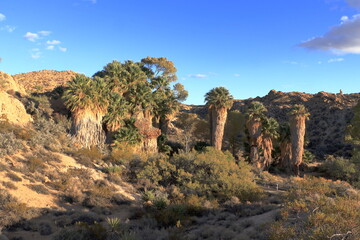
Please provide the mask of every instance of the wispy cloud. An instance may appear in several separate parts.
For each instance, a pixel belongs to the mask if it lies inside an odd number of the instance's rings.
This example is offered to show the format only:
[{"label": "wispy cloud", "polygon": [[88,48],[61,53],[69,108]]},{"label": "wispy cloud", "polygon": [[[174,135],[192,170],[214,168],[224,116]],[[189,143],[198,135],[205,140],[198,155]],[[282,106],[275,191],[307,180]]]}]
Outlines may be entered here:
[{"label": "wispy cloud", "polygon": [[[341,18],[341,22],[339,25],[335,26],[328,32],[322,36],[313,38],[302,43],[298,46],[313,50],[319,50],[330,51],[337,54],[343,54],[347,53],[360,54],[360,15],[354,15],[351,19],[344,16]],[[353,5],[356,1],[360,5],[360,0],[357,1],[353,0]]]},{"label": "wispy cloud", "polygon": [[50,41],[45,42],[49,45],[57,45],[61,43],[62,42],[57,40],[54,40]]},{"label": "wispy cloud", "polygon": [[61,47],[59,47],[59,50],[62,52],[66,52],[67,50],[67,48]]},{"label": "wispy cloud", "polygon": [[360,0],[346,0],[350,6],[351,6],[357,9],[360,9]]},{"label": "wispy cloud", "polygon": [[41,53],[40,49],[36,48],[32,48],[34,49],[31,49],[30,54],[31,54],[31,58],[36,59],[40,58],[42,53]]},{"label": "wispy cloud", "polygon": [[235,72],[234,77],[240,77],[241,75],[237,73],[236,74]]},{"label": "wispy cloud", "polygon": [[329,63],[341,62],[345,60],[344,58],[332,58],[328,60],[328,64]]},{"label": "wispy cloud", "polygon": [[15,26],[6,25],[6,26],[0,28],[1,31],[6,31],[10,33],[14,31],[16,28]]},{"label": "wispy cloud", "polygon": [[37,33],[27,32],[24,36],[24,37],[26,40],[34,42],[39,39],[39,35]]},{"label": "wispy cloud", "polygon": [[39,31],[38,34],[42,36],[47,36],[51,34],[51,31],[46,31],[42,30],[44,31]]},{"label": "wispy cloud", "polygon": [[4,14],[0,13],[0,22],[6,20],[6,16]]},{"label": "wispy cloud", "polygon": [[3,60],[0,56],[0,64]]},{"label": "wispy cloud", "polygon": [[188,77],[193,78],[205,78],[208,76],[204,74],[189,74]]},{"label": "wispy cloud", "polygon": [[54,50],[55,46],[51,45],[50,45],[45,48],[48,50]]}]

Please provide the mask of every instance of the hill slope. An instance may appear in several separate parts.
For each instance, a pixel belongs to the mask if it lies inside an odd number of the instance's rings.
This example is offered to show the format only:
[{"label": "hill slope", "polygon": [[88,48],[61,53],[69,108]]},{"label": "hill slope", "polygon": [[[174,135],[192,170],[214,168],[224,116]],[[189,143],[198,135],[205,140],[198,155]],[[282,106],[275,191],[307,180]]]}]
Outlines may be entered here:
[{"label": "hill slope", "polygon": [[[263,103],[268,110],[268,115],[275,118],[280,122],[284,122],[288,121],[288,114],[292,106],[296,104],[304,104],[310,113],[310,119],[307,123],[307,138],[309,142],[306,148],[319,157],[329,154],[335,154],[347,156],[351,152],[351,147],[344,142],[347,126],[351,121],[353,114],[352,108],[357,104],[360,99],[360,94],[336,94],[321,92],[315,94],[311,94],[296,92],[285,93],[280,91],[271,90],[266,96],[253,98],[242,100],[235,100],[234,104],[231,110],[238,110],[242,113],[245,113],[247,108],[252,101],[258,101]],[[205,106],[190,106],[185,107],[186,111],[197,113],[202,117],[205,118],[207,114],[207,110]]]}]

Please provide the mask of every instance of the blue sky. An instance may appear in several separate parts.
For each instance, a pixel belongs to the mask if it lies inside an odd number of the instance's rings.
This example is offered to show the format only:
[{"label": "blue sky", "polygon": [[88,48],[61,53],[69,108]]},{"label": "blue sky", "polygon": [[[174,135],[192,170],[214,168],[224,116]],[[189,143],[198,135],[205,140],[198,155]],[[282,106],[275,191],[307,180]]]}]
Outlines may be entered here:
[{"label": "blue sky", "polygon": [[338,92],[340,88],[346,93],[359,92],[360,86],[359,76],[360,44],[360,11],[360,0],[284,0],[262,1],[227,0],[50,0],[0,0],[0,70],[13,74],[45,69],[54,70],[73,70],[90,76],[112,60],[123,61],[129,59],[137,61],[147,56],[166,57],[174,62],[178,70],[179,81],[189,90],[188,104],[202,104],[205,93],[215,86],[226,86],[237,100],[265,95],[272,89],[283,91],[296,91],[314,93],[321,91]]}]

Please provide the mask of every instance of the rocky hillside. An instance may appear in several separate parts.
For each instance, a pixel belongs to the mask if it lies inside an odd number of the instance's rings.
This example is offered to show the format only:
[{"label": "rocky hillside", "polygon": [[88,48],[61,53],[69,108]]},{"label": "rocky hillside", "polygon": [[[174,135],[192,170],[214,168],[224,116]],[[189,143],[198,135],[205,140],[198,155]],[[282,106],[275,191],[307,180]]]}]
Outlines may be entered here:
[{"label": "rocky hillside", "polygon": [[12,123],[20,125],[25,125],[32,121],[32,119],[30,115],[26,113],[24,105],[19,101],[18,97],[26,95],[26,93],[23,87],[7,73],[0,72],[0,120],[5,118]]},{"label": "rocky hillside", "polygon": [[60,71],[44,70],[36,71],[14,75],[13,78],[21,84],[29,92],[41,92],[39,93],[50,91],[59,86],[63,86],[74,77],[76,73],[72,71]]},{"label": "rocky hillside", "polygon": [[[296,92],[285,93],[279,91],[271,90],[266,96],[253,98],[244,100],[236,100],[231,110],[238,110],[244,114],[247,108],[252,101],[257,101],[261,102],[267,107],[269,116],[274,118],[281,122],[288,121],[288,114],[292,106],[296,104],[304,104],[311,114],[310,119],[307,124],[307,139],[309,142],[307,146],[308,150],[320,157],[330,154],[342,155],[346,156],[350,153],[351,147],[344,142],[347,125],[350,123],[353,116],[352,108],[357,104],[360,99],[360,94],[336,94],[321,92],[315,94],[311,94]],[[208,110],[203,106],[187,106],[187,111],[196,113],[205,118]]]}]

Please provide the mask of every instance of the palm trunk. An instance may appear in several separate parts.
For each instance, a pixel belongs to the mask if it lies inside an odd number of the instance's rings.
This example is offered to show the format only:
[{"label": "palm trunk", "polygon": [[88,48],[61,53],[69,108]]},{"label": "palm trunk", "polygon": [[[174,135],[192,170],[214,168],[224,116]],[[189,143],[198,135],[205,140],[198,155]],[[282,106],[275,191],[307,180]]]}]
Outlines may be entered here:
[{"label": "palm trunk", "polygon": [[96,113],[88,110],[79,110],[73,113],[72,133],[73,131],[74,135],[75,142],[79,144],[85,148],[89,148],[92,146],[96,146],[104,144],[105,140],[105,135],[101,124],[104,114],[100,112]]},{"label": "palm trunk", "polygon": [[272,139],[270,136],[266,135],[262,138],[262,142],[261,146],[263,150],[263,158],[259,165],[261,169],[266,168],[264,167],[269,167],[272,162],[272,156],[273,144]]},{"label": "palm trunk", "polygon": [[299,167],[302,163],[303,160],[304,144],[305,130],[306,132],[305,125],[306,117],[304,116],[299,116],[295,115],[290,118],[291,143],[292,147],[292,158],[291,163],[296,176],[300,175],[299,174]]},{"label": "palm trunk", "polygon": [[211,145],[216,149],[221,150],[222,146],[223,137],[224,133],[224,129],[227,117],[227,109],[225,108],[221,108],[219,109],[211,109],[210,112],[210,116],[211,136]]},{"label": "palm trunk", "polygon": [[262,128],[260,119],[250,119],[247,124],[248,132],[249,130],[250,144],[250,162],[258,167],[260,167],[259,164],[259,147],[262,141],[261,132],[262,132]]},{"label": "palm trunk", "polygon": [[283,142],[280,144],[281,157],[280,155],[280,166],[288,171],[291,167],[292,153],[292,147],[291,142],[292,141],[288,140]]},{"label": "palm trunk", "polygon": [[144,137],[141,143],[141,149],[143,152],[152,153],[156,153],[158,150],[157,142],[157,138],[161,133],[160,129],[156,128],[153,127],[152,123],[153,117],[150,112],[151,111],[144,111],[139,114],[136,122],[135,125],[139,130],[140,132]]}]

